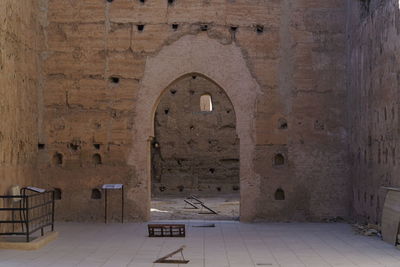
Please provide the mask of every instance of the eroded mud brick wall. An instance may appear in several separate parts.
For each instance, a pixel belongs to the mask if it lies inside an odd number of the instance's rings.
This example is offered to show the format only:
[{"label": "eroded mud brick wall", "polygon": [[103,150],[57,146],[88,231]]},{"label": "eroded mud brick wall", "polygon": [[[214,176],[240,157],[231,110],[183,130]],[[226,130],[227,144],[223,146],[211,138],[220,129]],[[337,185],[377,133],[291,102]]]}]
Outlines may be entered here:
[{"label": "eroded mud brick wall", "polygon": [[[142,192],[149,192],[150,182],[138,181],[135,168],[127,163],[135,135],[141,126],[141,121],[134,121],[136,102],[148,59],[158,54],[161,49],[187,36],[203,36],[222,45],[239,47],[251,74],[259,86],[252,120],[251,139],[257,144],[250,155],[256,175],[246,178],[253,181],[243,196],[253,196],[256,200],[249,209],[250,218],[278,220],[316,220],[328,217],[348,215],[350,186],[344,117],[346,112],[345,55],[345,0],[300,1],[296,0],[268,1],[239,0],[235,1],[156,0],[84,0],[48,0],[48,23],[46,29],[47,51],[43,53],[43,123],[40,136],[47,148],[40,153],[40,171],[44,186],[61,189],[62,199],[57,202],[58,218],[69,220],[102,220],[102,203],[94,189],[105,183],[121,182],[127,186],[126,212],[129,219],[144,219],[148,206]],[[115,214],[109,215],[118,218],[118,202],[115,202]],[[182,70],[182,75],[196,70]],[[208,53],[212,45],[202,52]]]},{"label": "eroded mud brick wall", "polygon": [[[39,9],[40,1],[32,0],[23,0],[19,1],[9,0],[1,0],[0,5],[0,131],[0,195],[10,194],[10,188],[14,185],[24,186],[31,185],[37,185],[38,175],[36,168],[36,159],[38,147],[38,86],[40,82],[40,76],[39,51],[42,45],[41,14]],[[0,220],[10,219],[12,214],[2,211],[0,215]],[[0,200],[0,207],[9,207],[11,200]],[[0,231],[12,225],[1,224]]]},{"label": "eroded mud brick wall", "polygon": [[38,95],[37,90],[40,80],[39,50],[41,49],[43,35],[40,26],[41,13],[39,7],[42,1],[30,0],[15,1],[11,0],[1,0],[0,5],[0,115],[0,194],[7,194],[11,185],[17,185],[24,186],[32,183],[37,174],[35,167],[38,147]]},{"label": "eroded mud brick wall", "polygon": [[230,193],[239,191],[239,142],[236,132],[236,118],[232,104],[223,89],[208,79],[196,74],[192,74],[180,79],[169,86],[162,96],[155,115],[155,138],[152,144],[152,195],[162,195],[176,193],[183,195],[205,193],[216,195],[220,193]]},{"label": "eroded mud brick wall", "polygon": [[400,12],[399,1],[395,0],[380,1],[373,0],[369,1],[349,1],[349,53],[348,57],[349,63],[349,104],[348,108],[350,136],[349,145],[351,152],[353,184],[353,204],[356,218],[374,223],[380,222],[386,191],[381,189],[381,186],[400,186],[399,173],[400,158],[399,143],[399,100],[400,78]]}]

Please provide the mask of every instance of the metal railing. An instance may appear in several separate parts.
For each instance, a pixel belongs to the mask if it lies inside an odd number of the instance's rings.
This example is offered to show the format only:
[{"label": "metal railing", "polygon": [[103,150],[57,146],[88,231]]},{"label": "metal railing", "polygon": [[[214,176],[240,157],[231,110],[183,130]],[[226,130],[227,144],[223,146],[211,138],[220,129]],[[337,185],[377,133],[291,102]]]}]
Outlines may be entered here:
[{"label": "metal railing", "polygon": [[30,242],[33,233],[41,229],[41,234],[43,237],[45,227],[51,226],[51,231],[54,231],[54,191],[37,192],[27,188],[22,188],[19,195],[4,195],[0,196],[0,200],[2,200],[2,206],[0,209],[0,236],[25,235],[26,237],[26,242]]}]

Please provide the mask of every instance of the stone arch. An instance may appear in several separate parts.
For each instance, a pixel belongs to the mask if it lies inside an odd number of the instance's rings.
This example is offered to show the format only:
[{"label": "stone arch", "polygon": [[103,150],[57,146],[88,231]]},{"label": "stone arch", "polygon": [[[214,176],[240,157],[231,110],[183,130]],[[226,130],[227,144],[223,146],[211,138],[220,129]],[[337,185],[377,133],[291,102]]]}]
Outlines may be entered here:
[{"label": "stone arch", "polygon": [[127,198],[138,204],[136,209],[141,217],[148,220],[150,216],[151,185],[150,170],[150,146],[154,131],[154,115],[161,96],[164,91],[170,84],[181,77],[190,73],[197,73],[208,78],[224,89],[232,103],[236,114],[236,129],[240,142],[240,171],[241,205],[240,217],[242,221],[249,221],[255,218],[256,213],[255,209],[259,186],[253,166],[253,156],[255,144],[254,129],[253,125],[254,121],[257,95],[261,93],[259,86],[250,72],[240,48],[234,44],[224,45],[202,33],[197,35],[188,35],[183,37],[171,44],[163,47],[156,55],[147,58],[144,73],[138,94],[135,112],[135,123],[140,125],[133,134],[132,149],[127,163],[134,166],[139,186],[128,188]]}]

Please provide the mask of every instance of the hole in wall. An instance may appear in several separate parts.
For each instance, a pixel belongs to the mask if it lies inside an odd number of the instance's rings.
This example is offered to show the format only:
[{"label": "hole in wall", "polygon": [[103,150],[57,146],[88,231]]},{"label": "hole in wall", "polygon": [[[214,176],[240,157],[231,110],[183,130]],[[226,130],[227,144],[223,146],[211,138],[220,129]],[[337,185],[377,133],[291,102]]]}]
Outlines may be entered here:
[{"label": "hole in wall", "polygon": [[200,110],[203,112],[211,112],[213,109],[213,105],[211,95],[207,94],[205,94],[200,97]]},{"label": "hole in wall", "polygon": [[160,186],[159,189],[160,192],[162,192],[166,190],[167,188],[164,186]]},{"label": "hole in wall", "polygon": [[102,159],[100,154],[96,153],[92,156],[92,160],[95,165],[101,165],[102,163]]},{"label": "hole in wall", "polygon": [[230,31],[232,32],[236,32],[238,28],[238,26],[230,26]]},{"label": "hole in wall", "polygon": [[238,191],[240,188],[239,186],[235,185],[233,186],[232,187],[233,192],[234,191]]},{"label": "hole in wall", "polygon": [[119,83],[120,79],[121,78],[114,76],[112,76],[109,78],[112,83],[117,84]]},{"label": "hole in wall", "polygon": [[109,3],[112,3],[114,1],[112,0],[105,0]]},{"label": "hole in wall", "polygon": [[259,34],[263,33],[264,29],[264,26],[263,25],[259,25],[259,24],[255,26],[256,28],[256,32]]},{"label": "hole in wall", "polygon": [[374,201],[374,195],[370,195],[370,206],[373,207]]},{"label": "hole in wall", "polygon": [[174,23],[174,24],[171,25],[172,29],[176,31],[179,27],[179,25]]},{"label": "hole in wall", "polygon": [[287,129],[288,127],[287,121],[285,119],[281,118],[278,120],[278,129]]},{"label": "hole in wall", "polygon": [[142,24],[138,24],[137,26],[137,30],[140,32],[142,32],[144,29],[144,25]]},{"label": "hole in wall", "polygon": [[216,190],[219,192],[221,192],[222,188],[220,187],[216,187]]},{"label": "hole in wall", "polygon": [[102,195],[101,196],[101,191],[97,188],[93,188],[91,194],[91,199],[101,199]]},{"label": "hole in wall", "polygon": [[97,143],[96,143],[92,145],[94,146],[94,148],[98,150],[100,149],[101,145]]},{"label": "hole in wall", "polygon": [[57,154],[56,152],[53,156],[53,164],[56,166],[61,166],[63,163],[63,156],[62,154],[57,152]]},{"label": "hole in wall", "polygon": [[177,185],[177,189],[180,191],[178,192],[182,192],[184,190],[184,186],[183,185],[179,185],[178,187]]},{"label": "hole in wall", "polygon": [[197,77],[198,76],[194,75],[193,74],[192,79],[196,79]]},{"label": "hole in wall", "polygon": [[285,193],[283,189],[279,188],[275,191],[275,192],[274,196],[275,200],[285,200]]},{"label": "hole in wall", "polygon": [[195,91],[193,90],[191,90],[189,91],[190,95],[194,95],[195,93]]},{"label": "hole in wall", "polygon": [[166,115],[169,114],[169,109],[167,108],[168,109],[164,109],[164,112]]},{"label": "hole in wall", "polygon": [[54,199],[57,200],[61,200],[62,198],[62,192],[60,188],[54,188]]},{"label": "hole in wall", "polygon": [[175,95],[177,91],[175,89],[171,89],[170,92],[172,95]]},{"label": "hole in wall", "polygon": [[145,4],[145,0],[139,0],[139,2],[143,4],[144,2]]},{"label": "hole in wall", "polygon": [[275,155],[274,158],[274,165],[279,166],[284,165],[285,161],[284,156],[281,154],[279,153]]},{"label": "hole in wall", "polygon": [[210,173],[214,174],[215,173],[215,169],[214,168],[210,168],[209,171]]},{"label": "hole in wall", "polygon": [[74,143],[70,143],[68,146],[71,150],[76,151],[78,151],[80,149],[80,145]]},{"label": "hole in wall", "polygon": [[168,4],[170,5],[174,4],[175,0],[168,0]]},{"label": "hole in wall", "polygon": [[201,24],[200,27],[201,31],[207,31],[209,28],[208,24]]},{"label": "hole in wall", "polygon": [[45,149],[45,144],[41,143],[38,143],[38,149],[41,150]]}]

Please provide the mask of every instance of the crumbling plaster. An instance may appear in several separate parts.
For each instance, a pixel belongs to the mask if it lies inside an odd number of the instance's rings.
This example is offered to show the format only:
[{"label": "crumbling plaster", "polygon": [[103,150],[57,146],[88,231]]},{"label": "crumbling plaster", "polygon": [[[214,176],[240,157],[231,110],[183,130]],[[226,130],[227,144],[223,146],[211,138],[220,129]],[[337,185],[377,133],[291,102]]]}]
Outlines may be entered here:
[{"label": "crumbling plaster", "polygon": [[[150,188],[150,143],[154,135],[154,115],[160,97],[167,86],[177,79],[187,74],[196,73],[206,76],[223,88],[231,101],[235,110],[237,122],[236,123],[237,131],[240,141],[240,176],[241,198],[241,220],[246,221],[252,220],[256,213],[254,205],[258,196],[259,180],[254,172],[253,161],[255,145],[254,127],[253,125],[257,95],[261,93],[259,86],[251,74],[239,48],[233,44],[224,45],[215,40],[211,39],[205,34],[185,36],[172,44],[163,48],[156,56],[147,58],[143,77],[138,95],[138,100],[135,112],[135,121],[141,121],[141,126],[136,129],[135,137],[132,143],[132,149],[128,163],[134,166],[139,180],[143,185],[142,197],[149,200],[143,208],[147,218],[149,218]],[[138,189],[132,190],[127,194],[138,194]]]}]

